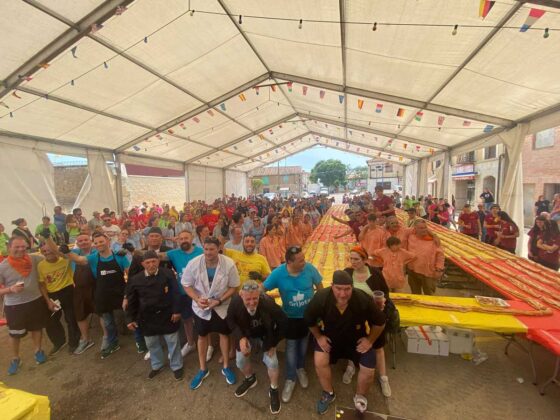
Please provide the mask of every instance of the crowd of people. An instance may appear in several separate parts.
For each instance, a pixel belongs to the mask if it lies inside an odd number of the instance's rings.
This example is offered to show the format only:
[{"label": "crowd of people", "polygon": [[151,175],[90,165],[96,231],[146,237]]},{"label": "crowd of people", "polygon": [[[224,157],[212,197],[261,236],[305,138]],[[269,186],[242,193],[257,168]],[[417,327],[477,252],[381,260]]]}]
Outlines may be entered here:
[{"label": "crowd of people", "polygon": [[[105,359],[120,349],[118,311],[124,311],[126,328],[133,332],[137,352],[150,362],[149,379],[153,379],[169,365],[175,379],[182,381],[184,358],[190,353],[197,353],[199,369],[190,382],[190,390],[198,389],[211,372],[208,364],[219,347],[221,372],[229,386],[238,382],[232,359],[243,376],[233,395],[242,397],[258,384],[250,355],[260,353],[267,370],[271,413],[279,413],[282,403],[289,403],[296,387],[307,388],[309,383],[305,362],[310,333],[315,367],[322,391],[315,410],[324,414],[335,399],[331,368],[340,358],[348,361],[341,381],[349,385],[358,369],[354,405],[361,413],[368,408],[367,394],[377,371],[382,394],[391,397],[384,351],[386,328],[399,318],[389,293],[403,291],[408,281],[412,293],[432,295],[444,271],[444,254],[437,235],[428,229],[427,219],[436,222],[444,212],[453,220],[446,200],[406,198],[401,202],[409,217],[405,225],[395,216],[396,201],[377,187],[374,195],[366,194],[349,199],[345,218],[332,217],[349,228],[338,236],[353,235],[357,245],[351,249],[347,269],[334,272],[330,287],[324,287],[321,272],[304,258],[303,246],[334,200],[325,197],[304,199],[274,199],[225,197],[210,204],[200,201],[185,204],[179,211],[173,206],[143,204],[117,216],[109,208],[97,213],[88,221],[77,208],[68,216],[57,206],[51,219],[46,215],[32,233],[24,219],[17,219],[11,237],[0,227],[3,260],[0,264],[0,289],[9,331],[12,355],[8,371],[11,376],[19,372],[22,363],[19,350],[21,338],[31,332],[36,363],[41,364],[67,347],[77,357],[95,345],[90,333],[90,316],[97,313],[102,330],[101,359]],[[495,203],[486,212],[483,202],[476,213],[466,204],[457,221],[460,232],[513,252],[519,228]],[[530,235],[530,259],[558,270],[559,237],[557,225],[540,214]],[[285,377],[281,394],[277,346],[285,339]],[[42,347],[43,328],[53,346],[47,356]],[[277,293],[282,301],[281,307],[265,292]],[[64,314],[66,329],[60,321]]]}]

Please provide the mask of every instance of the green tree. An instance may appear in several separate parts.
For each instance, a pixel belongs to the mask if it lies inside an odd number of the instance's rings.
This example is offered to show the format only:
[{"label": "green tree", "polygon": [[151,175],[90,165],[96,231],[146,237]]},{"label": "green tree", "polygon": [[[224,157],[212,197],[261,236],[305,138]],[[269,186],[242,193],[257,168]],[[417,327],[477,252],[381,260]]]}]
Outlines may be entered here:
[{"label": "green tree", "polygon": [[328,160],[324,160],[317,162],[311,171],[310,176],[310,180],[315,183],[319,180],[324,185],[328,187],[339,185],[346,185],[346,166],[339,160],[330,159]]},{"label": "green tree", "polygon": [[251,180],[251,184],[252,188],[254,194],[258,194],[259,191],[264,184],[264,182],[259,178],[254,178]]},{"label": "green tree", "polygon": [[369,171],[369,167],[367,166],[358,166],[353,169],[353,170],[355,174],[355,178],[358,180],[364,180],[368,178]]}]

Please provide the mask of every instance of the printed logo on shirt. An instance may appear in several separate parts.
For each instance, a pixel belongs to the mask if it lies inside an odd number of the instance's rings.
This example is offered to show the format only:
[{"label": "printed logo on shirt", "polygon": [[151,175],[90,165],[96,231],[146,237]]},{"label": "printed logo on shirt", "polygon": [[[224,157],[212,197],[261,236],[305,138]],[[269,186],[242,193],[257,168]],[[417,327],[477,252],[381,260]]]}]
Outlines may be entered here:
[{"label": "printed logo on shirt", "polygon": [[310,302],[311,299],[309,298],[306,299],[304,294],[300,291],[298,291],[293,297],[292,295],[292,299],[289,303],[288,301],[289,306],[296,307],[302,307],[306,305]]},{"label": "printed logo on shirt", "polygon": [[101,269],[100,274],[103,276],[117,273],[117,271],[115,270],[102,270]]}]

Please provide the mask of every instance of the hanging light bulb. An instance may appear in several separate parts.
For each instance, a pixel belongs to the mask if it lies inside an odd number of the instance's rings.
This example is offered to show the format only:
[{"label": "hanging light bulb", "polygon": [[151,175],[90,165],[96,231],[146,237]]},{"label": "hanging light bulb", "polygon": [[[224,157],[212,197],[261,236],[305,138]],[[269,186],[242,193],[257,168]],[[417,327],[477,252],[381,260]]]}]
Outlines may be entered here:
[{"label": "hanging light bulb", "polygon": [[301,18],[299,21],[298,29],[302,29],[303,20]]},{"label": "hanging light bulb", "polygon": [[242,15],[239,15],[239,17],[238,22],[240,26],[243,22],[242,21]]},{"label": "hanging light bulb", "polygon": [[545,28],[543,36],[545,39],[549,37],[550,36],[549,32],[549,28]]},{"label": "hanging light bulb", "polygon": [[452,30],[452,34],[453,36],[457,35],[458,30],[458,26],[457,23],[454,27],[453,32]]},{"label": "hanging light bulb", "polygon": [[373,24],[372,31],[376,31],[377,29],[377,22],[376,22]]}]

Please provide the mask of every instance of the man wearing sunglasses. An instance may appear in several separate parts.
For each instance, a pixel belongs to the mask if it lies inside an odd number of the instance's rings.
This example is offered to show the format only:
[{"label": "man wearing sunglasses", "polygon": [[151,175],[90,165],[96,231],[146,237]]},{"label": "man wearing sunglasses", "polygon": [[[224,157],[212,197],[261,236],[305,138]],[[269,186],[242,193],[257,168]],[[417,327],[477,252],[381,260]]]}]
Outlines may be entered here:
[{"label": "man wearing sunglasses", "polygon": [[305,356],[307,350],[308,336],[309,332],[304,320],[304,312],[314,293],[314,288],[318,290],[322,289],[322,276],[312,264],[306,262],[302,248],[298,246],[289,246],[285,256],[286,263],[279,266],[269,275],[263,284],[264,290],[271,290],[278,289],[282,300],[283,309],[288,318],[288,327],[286,335],[286,379],[281,399],[286,403],[290,401],[297,379],[303,389],[308,387],[308,377],[304,368]]},{"label": "man wearing sunglasses", "polygon": [[279,373],[276,346],[285,334],[287,326],[287,317],[279,306],[267,295],[262,295],[259,283],[253,280],[248,280],[242,286],[239,294],[233,297],[228,309],[227,320],[236,343],[236,365],[242,372],[245,378],[235,392],[235,397],[242,397],[252,388],[257,385],[257,379],[252,366],[250,356],[252,351],[262,349],[263,353],[263,362],[267,367],[270,384],[269,396],[270,400],[270,410],[272,414],[277,414],[280,410],[280,401],[278,389],[278,383]]}]

